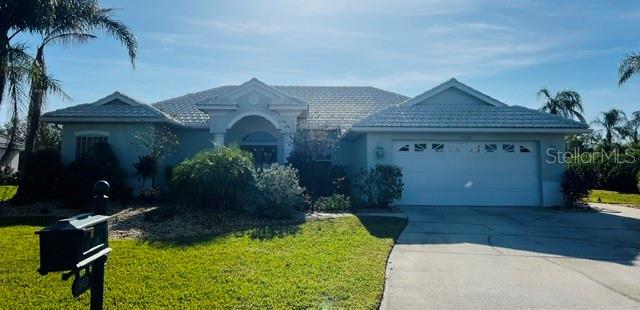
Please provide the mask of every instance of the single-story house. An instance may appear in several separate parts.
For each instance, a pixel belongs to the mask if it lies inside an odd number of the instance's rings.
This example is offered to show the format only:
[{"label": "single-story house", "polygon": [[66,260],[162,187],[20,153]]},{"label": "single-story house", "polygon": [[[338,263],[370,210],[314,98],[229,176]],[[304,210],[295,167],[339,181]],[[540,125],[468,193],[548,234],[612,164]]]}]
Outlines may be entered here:
[{"label": "single-story house", "polygon": [[21,151],[24,151],[24,144],[20,143],[14,143],[10,150],[9,147],[9,137],[0,134],[0,157],[4,156],[5,152],[9,152],[6,162],[1,168],[5,169],[7,167],[11,169],[14,172],[18,171],[19,167],[19,155]]},{"label": "single-story house", "polygon": [[180,140],[180,148],[165,160],[165,164],[173,165],[203,149],[219,145],[237,145],[252,152],[258,164],[275,162],[285,163],[292,150],[294,134],[300,129],[324,129],[336,134],[339,140],[330,159],[333,164],[345,166],[353,171],[381,164],[394,164],[402,167],[405,190],[399,204],[420,205],[458,205],[499,206],[503,205],[550,206],[562,204],[560,181],[564,165],[548,161],[549,150],[564,151],[566,135],[590,132],[586,124],[524,107],[507,105],[454,79],[449,80],[413,98],[372,87],[270,86],[254,78],[241,85],[219,87],[150,104],[146,104],[118,92],[92,103],[78,105],[46,113],[42,120],[63,125],[61,156],[66,165],[96,143],[103,141],[110,144],[129,176],[129,184],[136,187],[139,183],[132,165],[143,152],[132,145],[134,133],[148,128],[149,124],[164,124],[173,128]]}]

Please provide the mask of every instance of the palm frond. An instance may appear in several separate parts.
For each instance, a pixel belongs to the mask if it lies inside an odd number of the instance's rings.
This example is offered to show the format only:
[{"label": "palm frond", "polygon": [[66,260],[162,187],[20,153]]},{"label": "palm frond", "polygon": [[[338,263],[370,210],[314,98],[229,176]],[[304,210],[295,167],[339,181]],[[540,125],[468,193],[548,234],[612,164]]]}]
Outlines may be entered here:
[{"label": "palm frond", "polygon": [[78,45],[83,44],[97,37],[94,35],[89,33],[85,33],[76,31],[66,32],[53,35],[47,38],[42,44],[53,43],[59,43],[66,47],[73,45]]},{"label": "palm frond", "polygon": [[120,21],[113,18],[114,9],[106,8],[100,8],[89,24],[91,28],[104,31],[109,35],[120,41],[123,46],[127,49],[132,66],[135,68],[135,60],[137,53],[138,44],[135,36],[132,32],[130,28]]},{"label": "palm frond", "polygon": [[640,72],[640,53],[636,52],[627,55],[620,63],[618,68],[619,78],[618,85],[620,86],[630,79],[634,75]]}]

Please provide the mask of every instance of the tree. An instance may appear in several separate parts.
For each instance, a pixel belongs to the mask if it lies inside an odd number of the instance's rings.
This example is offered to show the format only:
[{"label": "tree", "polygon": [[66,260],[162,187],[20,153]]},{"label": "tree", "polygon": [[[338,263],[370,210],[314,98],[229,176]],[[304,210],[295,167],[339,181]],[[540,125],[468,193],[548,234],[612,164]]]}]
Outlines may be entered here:
[{"label": "tree", "polygon": [[620,86],[630,79],[631,77],[640,72],[640,52],[634,52],[627,55],[620,63],[618,69],[619,76],[618,85]]},{"label": "tree", "polygon": [[163,159],[171,153],[179,144],[179,140],[177,136],[170,127],[163,125],[150,125],[147,129],[134,134],[134,140],[133,144],[137,146],[148,154],[139,157],[139,162],[133,165],[143,179],[143,188],[146,179],[151,178],[152,182],[152,186],[155,186],[155,177],[161,164]]},{"label": "tree", "polygon": [[611,150],[613,143],[614,137],[623,137],[625,132],[625,128],[626,116],[624,112],[620,110],[616,109],[612,109],[605,112],[601,112],[601,116],[594,121],[593,123],[602,127],[605,131],[605,136],[604,143],[603,147],[607,150]]},{"label": "tree", "polygon": [[545,87],[539,90],[537,94],[539,98],[542,97],[546,100],[544,104],[540,109],[540,110],[548,113],[558,115],[572,119],[577,119],[582,122],[587,122],[583,116],[584,111],[580,95],[576,91],[570,90],[561,90],[557,92],[552,96],[548,88]]},{"label": "tree", "polygon": [[[135,37],[128,27],[113,17],[113,9],[101,8],[96,0],[62,0],[53,2],[52,9],[42,13],[48,15],[38,17],[43,19],[33,31],[42,36],[42,42],[37,46],[35,56],[31,66],[30,82],[31,88],[29,95],[30,100],[27,121],[27,130],[25,140],[25,151],[23,152],[20,185],[27,184],[22,181],[29,176],[29,162],[33,154],[37,133],[39,128],[42,109],[47,94],[52,93],[64,94],[61,89],[57,80],[48,75],[45,60],[45,48],[50,44],[60,43],[67,46],[82,44],[96,37],[91,33],[100,29],[118,40],[127,48],[132,64],[136,55],[137,43]],[[24,186],[19,186],[17,196],[23,195],[29,190]],[[29,12],[36,15],[41,12]]]},{"label": "tree", "polygon": [[632,144],[637,146],[640,145],[640,111],[636,111],[632,113],[632,118],[627,121],[626,128],[626,135],[630,140]]}]

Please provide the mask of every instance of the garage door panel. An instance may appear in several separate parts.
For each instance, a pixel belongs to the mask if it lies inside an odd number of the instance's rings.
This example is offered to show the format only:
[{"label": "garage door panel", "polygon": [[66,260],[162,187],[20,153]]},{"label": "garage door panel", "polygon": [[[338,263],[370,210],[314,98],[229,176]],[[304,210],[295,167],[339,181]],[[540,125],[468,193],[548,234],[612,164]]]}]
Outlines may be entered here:
[{"label": "garage door panel", "polygon": [[[428,141],[419,142],[409,141],[396,141],[393,156],[394,163],[402,168],[405,187],[401,203],[415,205],[484,205],[489,206],[510,205],[523,205],[527,206],[540,204],[540,185],[535,143],[528,141],[476,141],[472,142]],[[415,146],[418,142],[427,145],[426,149],[421,144],[419,152]],[[441,147],[440,151],[430,150],[431,145]],[[525,150],[520,152],[522,146]]]}]

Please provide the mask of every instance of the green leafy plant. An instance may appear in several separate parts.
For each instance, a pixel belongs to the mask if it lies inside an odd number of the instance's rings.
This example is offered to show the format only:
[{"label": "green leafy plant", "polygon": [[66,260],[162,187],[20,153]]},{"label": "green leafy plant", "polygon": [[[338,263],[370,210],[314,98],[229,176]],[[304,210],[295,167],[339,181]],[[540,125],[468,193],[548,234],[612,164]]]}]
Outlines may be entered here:
[{"label": "green leafy plant", "polygon": [[260,215],[272,218],[289,217],[294,209],[303,205],[305,188],[299,185],[298,170],[292,167],[275,164],[269,168],[259,171],[256,178],[256,194],[252,203],[246,205],[247,209]]},{"label": "green leafy plant", "polygon": [[363,170],[353,176],[352,197],[358,207],[373,208],[388,208],[393,201],[401,198],[404,185],[402,178],[402,171],[398,166],[392,165],[377,165],[369,171]]},{"label": "green leafy plant", "polygon": [[[136,169],[136,173],[141,179],[141,187],[144,188],[146,184],[146,180],[151,179],[153,180],[158,171],[158,161],[150,155],[143,155],[145,156],[140,156],[137,162],[132,165]],[[152,185],[154,183],[152,180]]]},{"label": "green leafy plant", "polygon": [[325,212],[347,212],[351,210],[351,200],[347,196],[340,194],[334,194],[327,197],[321,197],[316,200],[312,207],[312,211]]},{"label": "green leafy plant", "polygon": [[561,192],[563,193],[564,199],[565,207],[575,207],[580,205],[580,204],[590,193],[592,185],[591,179],[581,171],[569,167],[564,172],[561,179]]},{"label": "green leafy plant", "polygon": [[172,186],[175,193],[188,201],[200,203],[203,207],[208,206],[219,210],[229,208],[236,208],[240,206],[241,201],[255,184],[255,171],[251,154],[236,148],[221,146],[214,149],[202,151],[191,158],[183,161],[172,169]]}]

